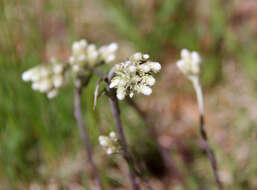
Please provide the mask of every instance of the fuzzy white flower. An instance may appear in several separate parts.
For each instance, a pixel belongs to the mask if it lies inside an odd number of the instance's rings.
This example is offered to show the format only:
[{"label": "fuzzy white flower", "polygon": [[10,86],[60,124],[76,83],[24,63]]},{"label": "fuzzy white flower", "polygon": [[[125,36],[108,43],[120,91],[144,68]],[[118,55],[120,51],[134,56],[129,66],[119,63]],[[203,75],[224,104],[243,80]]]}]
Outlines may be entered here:
[{"label": "fuzzy white flower", "polygon": [[184,48],[181,52],[181,59],[176,62],[177,66],[180,70],[180,71],[184,73],[187,77],[198,76],[200,72],[200,67],[201,59],[200,55],[196,52],[194,51],[190,52],[189,50],[185,49]]},{"label": "fuzzy white flower", "polygon": [[118,47],[116,43],[111,43],[110,45],[102,46],[98,50],[94,44],[88,44],[86,40],[79,40],[81,41],[74,42],[72,46],[72,54],[70,58],[69,59],[69,63],[71,64],[73,72],[76,73],[83,71],[84,68],[97,66],[99,64],[112,62],[115,58],[115,53]]},{"label": "fuzzy white flower", "polygon": [[107,63],[111,62],[116,58],[115,53],[118,48],[118,45],[115,43],[111,43],[111,44],[104,46],[100,47],[99,50],[99,54],[102,60],[103,60]]},{"label": "fuzzy white flower", "polygon": [[115,132],[111,132],[110,131],[109,136],[99,136],[99,143],[105,150],[108,155],[115,153],[118,153],[120,149],[120,146],[118,142],[118,138],[116,133]]},{"label": "fuzzy white flower", "polygon": [[204,106],[202,90],[199,79],[200,70],[201,58],[199,54],[197,52],[193,51],[191,52],[186,49],[183,49],[181,52],[181,59],[176,63],[178,68],[183,72],[192,83],[196,92],[199,109],[201,114],[203,115],[204,113]]},{"label": "fuzzy white flower", "polygon": [[59,62],[54,59],[51,59],[51,64],[46,64],[37,66],[30,69],[22,74],[22,79],[27,82],[30,81],[32,82],[32,89],[35,90],[39,91],[42,93],[46,93],[48,97],[50,99],[54,97],[58,94],[58,89],[64,84],[65,76],[65,65]]},{"label": "fuzzy white flower", "polygon": [[116,65],[115,68],[115,72],[114,77],[113,77],[109,86],[111,88],[117,88],[116,95],[119,100],[123,100],[126,96],[127,95],[132,98],[133,97],[135,93],[141,93],[145,95],[150,95],[152,92],[151,85],[152,87],[155,83],[155,79],[152,74],[159,72],[161,70],[161,66],[160,63],[156,62],[149,61],[149,54],[136,53],[133,55],[126,61]]},{"label": "fuzzy white flower", "polygon": [[109,140],[110,140],[108,137],[104,136],[99,136],[99,143],[100,145],[105,147],[109,145],[110,144]]}]

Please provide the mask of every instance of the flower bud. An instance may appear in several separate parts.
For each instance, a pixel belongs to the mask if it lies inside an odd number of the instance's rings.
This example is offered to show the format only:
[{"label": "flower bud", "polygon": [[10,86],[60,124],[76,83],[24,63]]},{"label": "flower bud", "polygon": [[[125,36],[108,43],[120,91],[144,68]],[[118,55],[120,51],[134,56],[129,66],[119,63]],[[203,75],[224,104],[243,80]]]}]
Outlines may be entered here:
[{"label": "flower bud", "polygon": [[53,77],[53,81],[54,87],[58,88],[62,86],[61,85],[63,84],[63,76],[61,75],[54,75]]},{"label": "flower bud", "polygon": [[22,74],[22,79],[25,81],[29,81],[33,78],[32,77],[33,74],[31,70],[27,71]]},{"label": "flower bud", "polygon": [[110,84],[110,88],[115,88],[117,89],[116,93],[119,100],[123,100],[127,94],[131,99],[134,96],[135,92],[144,94],[145,95],[150,95],[153,89],[149,88],[155,84],[155,80],[152,74],[158,72],[161,68],[160,64],[161,63],[148,61],[149,57],[149,54],[135,53],[126,61],[118,64],[115,67],[114,77],[112,79]]},{"label": "flower bud", "polygon": [[140,89],[141,93],[145,95],[151,95],[152,91],[152,89],[150,87],[146,86],[141,86]]},{"label": "flower bud", "polygon": [[183,49],[181,52],[181,59],[176,62],[177,66],[180,70],[182,72],[189,78],[193,76],[198,76],[200,72],[200,66],[201,60],[200,55],[196,52],[195,51],[191,52],[186,49]]},{"label": "flower bud", "polygon": [[58,92],[58,90],[56,89],[55,89],[51,90],[51,91],[47,93],[47,97],[50,99],[51,99],[57,96]]},{"label": "flower bud", "polygon": [[152,71],[155,72],[155,73],[160,71],[161,69],[161,64],[157,62],[149,62],[148,64]]},{"label": "flower bud", "polygon": [[119,100],[123,100],[125,97],[126,93],[124,88],[119,88],[117,91],[117,97]]},{"label": "flower bud", "polygon": [[145,83],[150,86],[153,86],[154,85],[156,80],[155,79],[155,78],[149,75],[150,76],[145,76]]},{"label": "flower bud", "polygon": [[115,153],[118,153],[120,149],[120,145],[118,143],[118,138],[115,132],[111,132],[110,131],[109,136],[99,136],[98,141],[99,139],[99,144],[103,147],[108,155]]},{"label": "flower bud", "polygon": [[42,92],[46,92],[52,88],[53,87],[53,83],[51,79],[45,79],[41,81],[40,84],[39,91]]}]

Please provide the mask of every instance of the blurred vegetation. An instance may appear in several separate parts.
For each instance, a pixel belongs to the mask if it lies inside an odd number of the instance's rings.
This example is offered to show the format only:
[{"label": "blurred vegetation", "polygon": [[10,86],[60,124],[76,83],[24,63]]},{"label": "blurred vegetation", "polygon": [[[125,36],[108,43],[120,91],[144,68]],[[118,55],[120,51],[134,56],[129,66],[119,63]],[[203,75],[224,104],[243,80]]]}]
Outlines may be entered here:
[{"label": "blurred vegetation", "polygon": [[[217,86],[223,85],[225,72],[224,67],[232,61],[238,64],[240,73],[243,72],[256,88],[257,72],[257,3],[253,0],[241,1],[226,0],[228,1],[216,0],[209,1],[201,0],[194,0],[190,1],[180,0],[80,0],[73,1],[63,0],[1,0],[0,5],[0,121],[0,189],[23,188],[15,186],[16,182],[26,184],[35,181],[47,182],[57,164],[68,156],[75,155],[81,151],[81,143],[73,115],[73,95],[72,84],[68,84],[61,92],[56,99],[50,101],[43,95],[33,91],[30,86],[21,80],[21,73],[27,69],[38,64],[47,62],[52,55],[64,60],[69,56],[69,47],[73,41],[82,38],[101,44],[117,41],[122,45],[120,60],[134,51],[147,52],[166,67],[173,63],[178,56],[180,49],[185,48],[199,51],[204,59],[202,80],[206,88],[211,90]],[[99,100],[96,111],[93,111],[93,92],[97,78],[94,78],[84,93],[84,106],[85,123],[89,130],[92,144],[96,146],[99,133],[111,130],[113,124],[105,97]],[[213,143],[218,152],[219,161],[224,161],[228,167],[233,169],[234,185],[230,185],[228,189],[256,189],[257,185],[256,170],[256,151],[250,156],[248,164],[243,171],[238,169],[230,159],[223,159],[224,152],[217,144]],[[137,145],[141,142],[142,146],[136,146],[139,152],[149,146],[146,138],[145,143],[140,140],[147,136],[143,123],[132,109],[122,102],[123,110],[123,117],[130,140]],[[231,117],[234,121],[228,121],[228,125],[245,125],[250,126],[245,133],[241,133],[239,129],[229,133],[238,137],[236,143],[245,141],[256,134],[256,122],[249,119],[248,113],[241,109],[240,114]],[[184,167],[181,161],[177,162],[191,188],[196,190],[200,186],[206,189],[207,185],[214,187],[211,176],[206,183],[201,183],[204,176],[190,165]],[[193,136],[185,143],[190,154],[197,158],[195,165],[202,163],[205,167],[209,164],[196,145]],[[83,184],[87,186],[87,174],[82,174]],[[104,179],[115,185],[119,186],[119,182],[112,179]],[[108,176],[107,172],[101,169],[103,178]],[[180,160],[179,156],[175,155],[175,159]]]}]

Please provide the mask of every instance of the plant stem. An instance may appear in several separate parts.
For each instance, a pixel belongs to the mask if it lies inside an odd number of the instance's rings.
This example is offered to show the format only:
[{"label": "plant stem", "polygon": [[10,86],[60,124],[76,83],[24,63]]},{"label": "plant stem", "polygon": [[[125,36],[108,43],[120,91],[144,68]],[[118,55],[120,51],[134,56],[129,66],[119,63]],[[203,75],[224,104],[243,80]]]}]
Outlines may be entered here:
[{"label": "plant stem", "polygon": [[131,166],[132,160],[130,156],[129,155],[127,148],[127,144],[125,136],[123,131],[123,127],[121,122],[119,109],[117,100],[115,96],[111,96],[110,98],[109,96],[109,102],[111,106],[112,112],[115,122],[117,130],[118,133],[122,144],[122,155],[128,164],[130,176],[130,179],[132,183],[133,190],[140,190],[140,187],[136,178],[136,175],[132,167]]},{"label": "plant stem", "polygon": [[85,150],[87,154],[88,159],[91,169],[92,174],[94,179],[95,184],[98,190],[103,190],[103,187],[98,174],[93,158],[91,149],[90,147],[88,138],[87,133],[83,125],[82,115],[81,106],[81,101],[82,87],[75,87],[74,94],[74,104],[75,110],[74,115],[77,121],[77,124],[83,141]]},{"label": "plant stem", "polygon": [[215,155],[209,144],[208,139],[207,133],[205,129],[204,113],[204,109],[203,96],[201,85],[200,85],[198,77],[194,78],[191,78],[194,88],[196,92],[197,100],[200,113],[200,133],[203,140],[204,148],[207,153],[209,159],[211,164],[215,179],[219,190],[223,190],[223,186],[221,182],[220,178],[218,174],[218,165],[216,160]]},{"label": "plant stem", "polygon": [[133,189],[135,190],[139,190],[140,188],[139,183],[138,185],[137,177],[140,178],[143,183],[149,190],[153,190],[153,188],[148,182],[140,173],[140,172],[136,170],[135,165],[133,159],[130,155],[128,151],[126,139],[123,130],[123,128],[120,117],[120,113],[118,103],[116,96],[115,97],[114,95],[109,97],[109,101],[112,109],[112,111],[115,121],[117,128],[118,133],[120,137],[123,149],[122,152],[123,157],[127,163],[129,168],[131,181],[133,186]]},{"label": "plant stem", "polygon": [[136,177],[136,173],[134,169],[133,161],[129,154],[128,150],[127,145],[126,139],[123,130],[123,126],[120,117],[120,112],[117,98],[116,97],[115,93],[112,88],[111,90],[109,87],[112,77],[116,68],[114,66],[109,72],[107,78],[107,90],[109,94],[109,101],[114,119],[115,121],[117,132],[119,135],[121,141],[122,151],[122,153],[121,151],[123,157],[126,161],[128,165],[130,178],[132,184],[133,190],[140,190],[140,187]]}]

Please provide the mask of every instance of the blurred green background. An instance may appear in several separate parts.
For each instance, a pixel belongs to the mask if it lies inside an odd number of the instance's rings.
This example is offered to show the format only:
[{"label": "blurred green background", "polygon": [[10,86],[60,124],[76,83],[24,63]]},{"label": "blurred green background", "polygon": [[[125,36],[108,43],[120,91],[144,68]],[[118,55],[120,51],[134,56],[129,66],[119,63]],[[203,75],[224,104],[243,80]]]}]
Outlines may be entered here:
[{"label": "blurred green background", "polygon": [[[256,131],[257,113],[256,85],[257,77],[257,0],[251,0],[140,0],[27,0],[0,0],[0,186],[0,190],[19,189],[90,189],[83,148],[73,115],[73,94],[72,83],[66,85],[56,99],[48,100],[44,95],[32,90],[29,84],[21,81],[21,73],[31,67],[41,63],[46,63],[53,56],[63,60],[69,58],[71,42],[84,38],[99,45],[115,42],[119,43],[118,60],[123,60],[134,52],[139,51],[150,54],[153,60],[161,61],[163,68],[152,96],[146,98],[138,96],[136,101],[152,118],[158,132],[158,141],[171,149],[177,165],[190,189],[216,189],[208,161],[199,147],[197,112],[193,89],[188,81],[177,71],[174,63],[179,57],[179,53],[182,48],[199,51],[203,58],[202,73],[201,79],[204,87],[207,116],[208,131],[212,145],[216,152],[225,189],[257,189],[257,135]],[[97,78],[95,77],[83,94],[85,124],[90,134],[90,140],[94,147],[95,157],[100,168],[102,178],[106,186],[113,189],[122,189],[123,182],[119,175],[120,172],[126,175],[121,159],[107,157],[97,144],[97,138],[100,133],[105,134],[114,128],[107,99],[101,97],[94,112],[93,108],[93,94]],[[122,114],[131,148],[140,155],[150,155],[144,152],[151,151],[147,138],[146,127],[134,110],[122,102]],[[165,189],[161,184],[162,180],[150,175],[151,181],[157,189]],[[169,185],[170,189],[186,189],[177,182]]]}]

